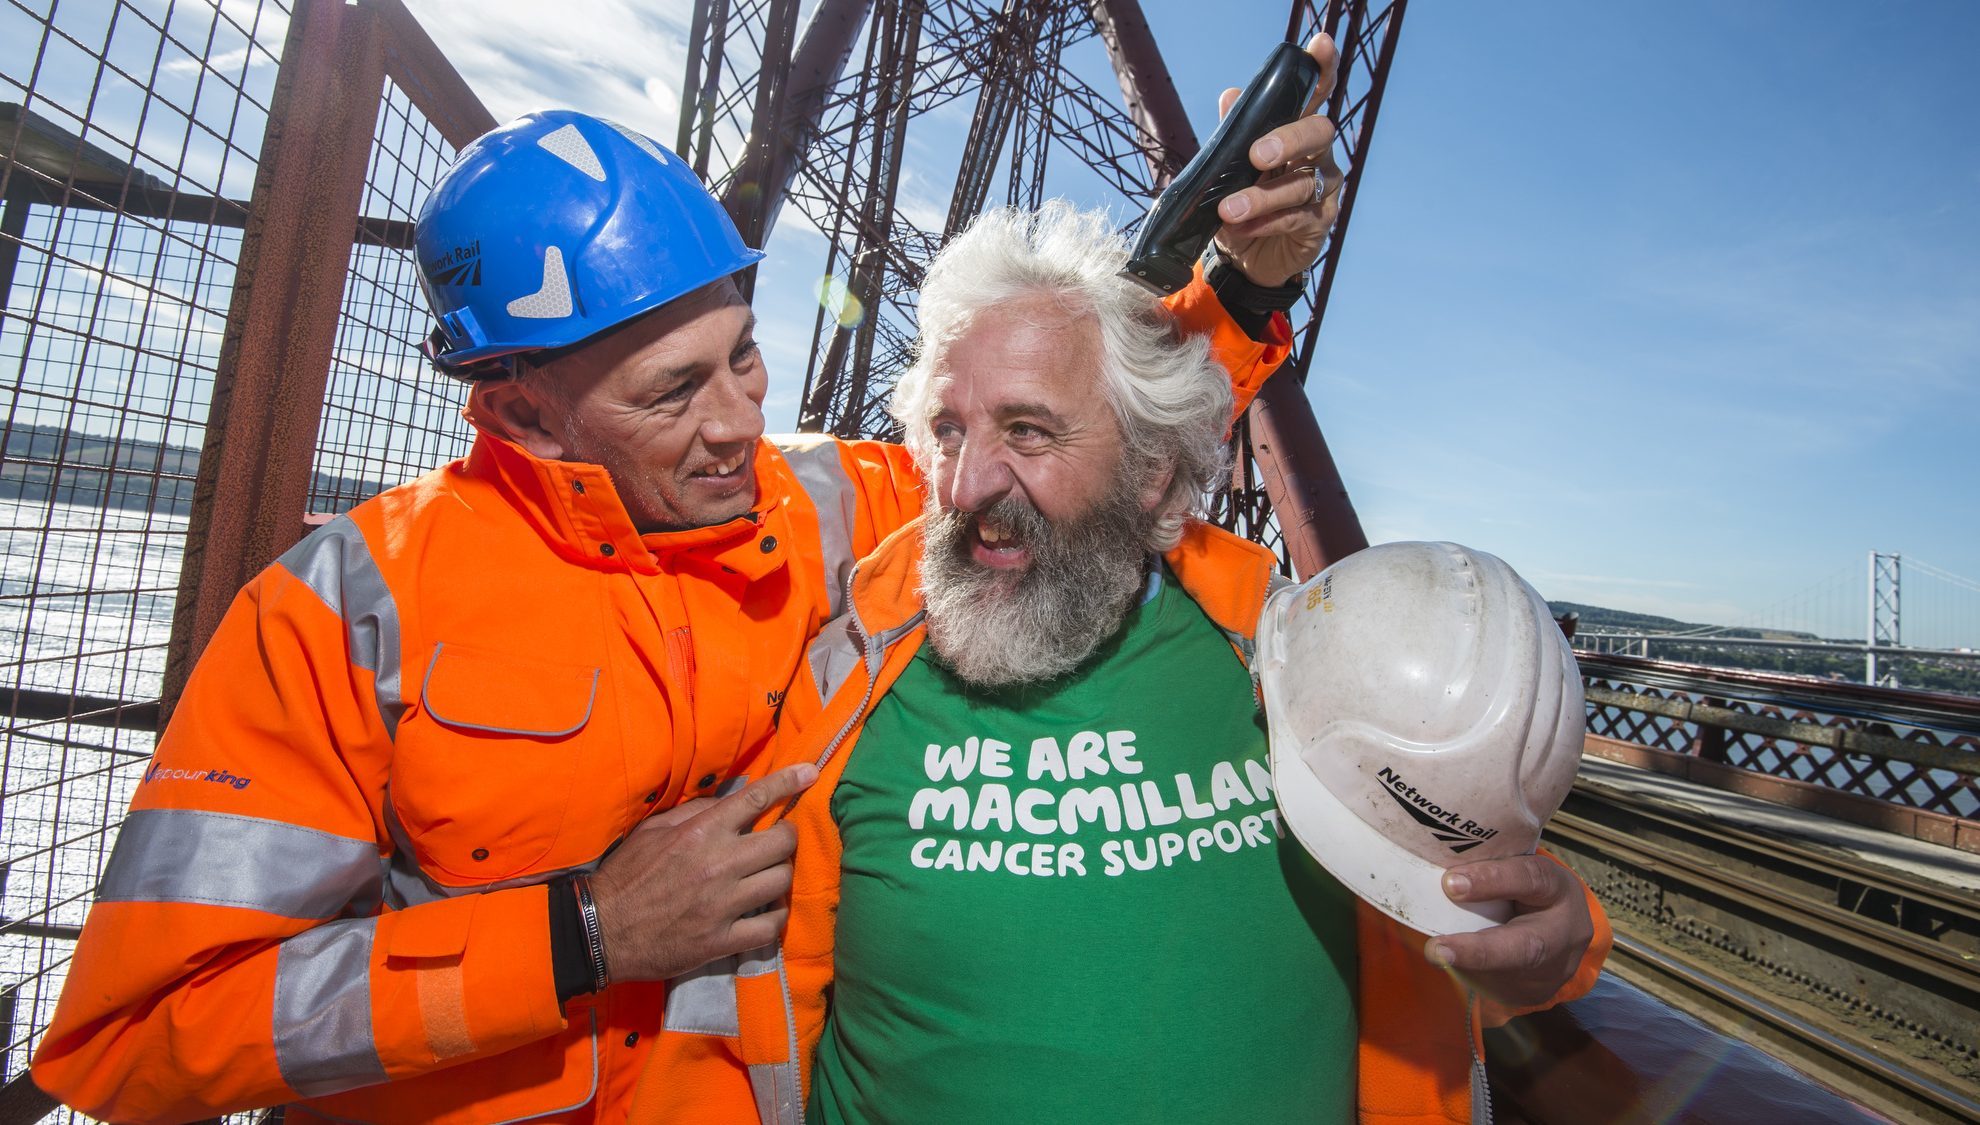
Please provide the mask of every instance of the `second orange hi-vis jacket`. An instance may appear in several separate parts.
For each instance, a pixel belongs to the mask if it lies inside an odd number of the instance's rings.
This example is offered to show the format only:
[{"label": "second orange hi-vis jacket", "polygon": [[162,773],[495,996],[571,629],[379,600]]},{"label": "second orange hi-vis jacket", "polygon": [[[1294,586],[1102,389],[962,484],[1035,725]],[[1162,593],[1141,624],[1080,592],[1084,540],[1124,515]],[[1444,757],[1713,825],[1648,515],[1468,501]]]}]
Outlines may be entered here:
[{"label": "second orange hi-vis jacket", "polygon": [[[913,660],[926,636],[919,588],[920,524],[894,534],[853,572],[847,614],[826,626],[808,652],[805,675],[791,687],[790,722],[778,739],[778,762],[815,761],[822,775],[788,810],[799,841],[788,926],[781,942],[702,997],[704,1022],[729,1022],[741,1029],[736,1041],[767,1125],[801,1125],[814,1054],[824,1029],[832,977],[842,851],[830,801],[872,708]],[[1460,1125],[1484,1118],[1472,1101],[1482,1070],[1481,1030],[1530,1009],[1511,1009],[1483,999],[1473,1005],[1453,977],[1423,959],[1424,939],[1356,899],[1357,967],[1357,1119],[1365,1125]],[[1165,560],[1180,585],[1228,637],[1239,659],[1249,664],[1256,624],[1270,589],[1280,581],[1271,551],[1195,521]],[[1596,933],[1574,976],[1547,1005],[1575,998],[1592,989],[1613,939],[1605,914],[1584,886]]]},{"label": "second orange hi-vis jacket", "polygon": [[[135,795],[32,1069],[36,1084],[70,1105],[108,1121],[183,1121],[291,1101],[289,1120],[427,1123],[621,1121],[635,1112],[681,1121],[755,1121],[746,1078],[694,1080],[709,1040],[690,1019],[697,982],[622,983],[559,1006],[552,980],[546,881],[591,866],[642,817],[764,771],[764,753],[810,636],[838,611],[852,563],[921,511],[921,484],[899,447],[810,436],[758,444],[755,507],[748,516],[711,528],[640,536],[600,466],[545,462],[484,431],[467,457],[363,503],[296,545],[241,592],[201,659]],[[1288,351],[1249,340],[1200,281],[1169,302],[1183,330],[1207,334],[1245,402]]]}]

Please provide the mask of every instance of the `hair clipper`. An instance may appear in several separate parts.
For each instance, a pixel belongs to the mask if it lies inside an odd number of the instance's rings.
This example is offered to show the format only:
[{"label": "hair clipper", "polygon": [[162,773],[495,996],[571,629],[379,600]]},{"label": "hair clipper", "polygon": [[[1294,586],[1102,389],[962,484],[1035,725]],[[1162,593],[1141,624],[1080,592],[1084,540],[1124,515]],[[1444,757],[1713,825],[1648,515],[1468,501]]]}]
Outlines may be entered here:
[{"label": "hair clipper", "polygon": [[1222,199],[1256,183],[1261,173],[1250,164],[1250,146],[1271,130],[1297,120],[1305,111],[1323,75],[1320,64],[1295,43],[1278,44],[1260,71],[1255,75],[1207,143],[1160,196],[1144,220],[1123,274],[1162,295],[1173,293],[1191,281],[1194,264],[1222,223],[1215,208]]}]

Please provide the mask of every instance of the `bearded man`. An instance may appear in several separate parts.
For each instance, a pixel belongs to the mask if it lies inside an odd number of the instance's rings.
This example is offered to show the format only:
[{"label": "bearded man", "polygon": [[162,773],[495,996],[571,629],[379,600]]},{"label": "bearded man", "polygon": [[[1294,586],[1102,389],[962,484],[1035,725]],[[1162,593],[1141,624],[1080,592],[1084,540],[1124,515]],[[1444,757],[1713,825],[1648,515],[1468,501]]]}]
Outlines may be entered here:
[{"label": "bearded man", "polygon": [[1536,855],[1468,864],[1462,901],[1515,898],[1515,918],[1489,931],[1425,942],[1363,906],[1281,833],[1266,768],[1266,736],[1244,660],[1276,566],[1270,552],[1189,518],[1222,472],[1231,391],[1200,343],[1178,338],[1146,294],[1117,276],[1126,251],[1102,218],[1061,208],[987,215],[937,257],[921,295],[919,355],[892,404],[929,487],[924,518],[890,537],[854,570],[849,613],[822,632],[789,699],[780,760],[818,763],[822,777],[789,811],[799,843],[787,935],[734,979],[732,1019],[768,1120],[868,1121],[1471,1121],[1482,1076],[1477,1027],[1587,990],[1608,944],[1608,928],[1584,888],[1562,867]]}]

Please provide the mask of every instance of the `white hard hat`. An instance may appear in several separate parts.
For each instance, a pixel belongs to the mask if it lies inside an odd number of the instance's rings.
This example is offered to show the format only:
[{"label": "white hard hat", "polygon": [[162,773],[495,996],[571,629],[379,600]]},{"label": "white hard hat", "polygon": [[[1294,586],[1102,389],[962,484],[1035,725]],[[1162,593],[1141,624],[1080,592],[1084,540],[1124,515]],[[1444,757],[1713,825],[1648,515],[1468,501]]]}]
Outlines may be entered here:
[{"label": "white hard hat", "polygon": [[1404,925],[1432,936],[1477,930],[1507,919],[1508,903],[1456,904],[1441,889],[1442,870],[1464,862],[1533,853],[1544,823],[1572,787],[1581,751],[1585,719],[1581,678],[1570,648],[1542,598],[1499,558],[1450,543],[1394,543],[1365,549],[1270,597],[1259,624],[1256,661],[1269,726],[1272,772],[1282,817],[1302,845],[1347,888]]}]

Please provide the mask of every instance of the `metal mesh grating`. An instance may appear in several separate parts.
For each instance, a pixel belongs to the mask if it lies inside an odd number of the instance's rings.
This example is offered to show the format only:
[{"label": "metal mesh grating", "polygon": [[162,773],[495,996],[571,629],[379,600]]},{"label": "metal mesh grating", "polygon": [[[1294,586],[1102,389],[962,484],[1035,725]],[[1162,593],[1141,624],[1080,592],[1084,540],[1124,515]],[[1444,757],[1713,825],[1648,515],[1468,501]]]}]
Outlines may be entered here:
[{"label": "metal mesh grating", "polygon": [[[319,437],[309,504],[312,513],[340,512],[390,486],[412,478],[468,451],[470,433],[458,416],[466,386],[436,375],[421,357],[417,347],[432,325],[418,287],[411,232],[419,204],[454,157],[454,150],[394,83],[386,82],[360,214],[360,238],[353,248]],[[374,424],[380,417],[394,420],[390,427]]]},{"label": "metal mesh grating", "polygon": [[215,5],[182,0],[77,4],[10,0],[0,4],[0,387],[7,411],[0,433],[0,665],[8,709],[0,753],[0,1032],[7,1080],[25,1070],[29,1048],[52,1013],[75,932],[151,743],[190,500],[252,182],[289,16],[280,0]]}]

